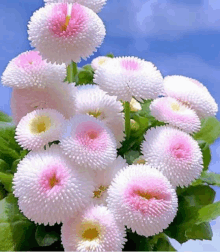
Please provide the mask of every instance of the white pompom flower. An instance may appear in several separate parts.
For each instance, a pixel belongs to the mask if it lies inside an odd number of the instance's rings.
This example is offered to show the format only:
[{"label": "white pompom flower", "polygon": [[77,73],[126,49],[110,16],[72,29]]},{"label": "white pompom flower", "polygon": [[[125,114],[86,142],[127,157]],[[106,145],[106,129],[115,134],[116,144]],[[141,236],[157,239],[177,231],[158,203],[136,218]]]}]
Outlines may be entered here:
[{"label": "white pompom flower", "polygon": [[148,237],[157,234],[167,228],[174,218],[177,212],[178,202],[176,193],[173,187],[165,176],[157,170],[147,165],[131,165],[119,171],[108,190],[108,196],[107,200],[108,204],[108,209],[114,214],[116,221],[132,229],[132,232],[136,231],[140,235]]},{"label": "white pompom flower", "polygon": [[15,134],[15,138],[19,144],[21,146],[26,149],[31,150],[36,150],[41,148],[45,145],[52,141],[59,140],[62,134],[62,131],[65,126],[65,119],[63,115],[57,111],[53,109],[43,109],[41,110],[35,110],[28,114],[22,118],[17,126]]},{"label": "white pompom flower", "polygon": [[117,223],[112,213],[104,206],[90,206],[86,211],[77,215],[72,218],[66,220],[63,224],[61,230],[61,240],[65,251],[93,252],[114,251],[122,251],[124,245],[126,241],[125,236],[126,236],[125,227]]},{"label": "white pompom flower", "polygon": [[44,88],[32,87],[21,89],[12,89],[11,103],[12,117],[15,124],[19,124],[18,123],[22,117],[36,109],[44,109],[48,108],[58,110],[67,120],[75,114],[75,96],[76,88],[74,83],[70,84],[62,82],[60,83],[54,83],[54,85],[48,85]]},{"label": "white pompom flower", "polygon": [[2,84],[14,88],[24,88],[36,86],[34,87],[44,87],[48,85],[54,85],[54,83],[59,83],[65,79],[66,73],[66,68],[65,64],[59,65],[48,63],[44,60],[42,58],[38,51],[27,51],[22,53],[10,61],[2,75]]},{"label": "white pompom flower", "polygon": [[57,3],[78,3],[87,7],[92,10],[96,13],[100,12],[103,6],[105,5],[107,0],[44,0],[46,4]]},{"label": "white pompom flower", "polygon": [[107,204],[106,200],[107,196],[107,190],[109,187],[116,174],[124,167],[127,166],[126,160],[120,156],[115,160],[114,160],[112,164],[104,170],[100,171],[94,171],[93,175],[92,173],[93,180],[95,184],[95,188],[93,198],[93,203],[96,204],[101,204],[105,205]]},{"label": "white pompom flower", "polygon": [[112,58],[105,56],[100,56],[92,60],[91,65],[91,67],[95,70],[97,70],[99,66],[100,66],[107,62],[108,61],[112,60]]},{"label": "white pompom flower", "polygon": [[163,98],[158,98],[153,101],[150,106],[150,109],[151,113],[157,120],[162,121],[171,125],[179,128],[188,133],[193,133],[199,131],[201,127],[201,123],[199,118],[194,110],[191,109],[174,98],[170,97],[161,97]]},{"label": "white pompom flower", "polygon": [[149,129],[144,137],[145,139],[142,145],[142,152],[144,157],[148,164],[156,168],[162,172],[170,181],[174,186],[182,186],[180,187],[188,186],[191,182],[199,177],[202,171],[203,167],[203,163],[202,154],[199,146],[196,140],[186,133],[178,129],[174,128],[170,126],[163,126],[159,127]]},{"label": "white pompom flower", "polygon": [[95,118],[88,115],[76,115],[70,119],[68,123],[64,134],[60,141],[60,145],[63,151],[63,153],[70,157],[75,164],[80,166],[83,168],[90,168],[95,170],[99,170],[107,168],[116,158],[116,141],[114,136],[110,129],[102,122]]},{"label": "white pompom flower", "polygon": [[48,150],[34,151],[29,153],[18,163],[17,171],[14,176],[13,183],[14,194],[18,199],[18,206],[22,213],[28,218],[36,223],[47,225],[47,224],[52,225],[62,222],[67,218],[79,211],[83,211],[91,202],[91,198],[93,194],[94,186],[93,182],[90,178],[87,173],[81,172],[73,166],[69,159],[63,154],[58,146],[53,145]]},{"label": "white pompom flower", "polygon": [[112,131],[116,139],[117,143],[117,147],[121,147],[121,142],[123,141],[125,136],[124,131],[124,114],[122,113],[123,109],[121,102],[117,100],[117,96],[110,96],[96,85],[88,85],[84,86],[79,86],[76,95],[76,114],[87,114],[96,118],[104,122]]},{"label": "white pompom flower", "polygon": [[134,57],[117,57],[107,62],[99,67],[95,72],[94,79],[94,83],[99,84],[100,88],[112,95],[118,96],[118,100],[122,100],[130,102],[133,96],[138,100],[145,99],[153,99],[163,94],[163,78],[159,70],[150,62]]},{"label": "white pompom flower", "polygon": [[64,3],[53,3],[41,8],[34,13],[28,25],[28,32],[29,36],[28,38],[31,42],[32,46],[39,50],[43,58],[53,63],[62,64],[62,63],[69,64],[73,61],[76,62],[80,62],[81,58],[85,59],[92,55],[102,43],[106,33],[104,25],[101,19],[91,9],[76,3],[72,4]]},{"label": "white pompom flower", "polygon": [[215,116],[218,110],[218,106],[214,99],[211,95],[208,90],[203,84],[198,81],[194,79],[183,76],[174,75],[172,76],[168,76],[164,78],[164,85],[165,93],[169,96],[173,97],[189,106],[196,111],[197,115],[201,118],[203,118],[211,116]]}]

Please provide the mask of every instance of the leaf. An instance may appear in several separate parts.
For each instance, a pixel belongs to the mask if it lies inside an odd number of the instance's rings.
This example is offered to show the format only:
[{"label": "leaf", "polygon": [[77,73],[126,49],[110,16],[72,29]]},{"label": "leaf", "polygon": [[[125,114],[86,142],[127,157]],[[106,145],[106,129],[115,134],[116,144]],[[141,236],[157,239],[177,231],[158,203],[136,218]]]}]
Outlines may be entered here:
[{"label": "leaf", "polygon": [[5,189],[9,192],[12,192],[12,184],[13,176],[12,174],[8,174],[1,172],[0,173],[0,183],[1,183],[3,184]]},{"label": "leaf", "polygon": [[204,182],[205,182],[210,185],[220,186],[220,174],[217,174],[212,172],[208,172],[204,171],[204,173],[203,171],[199,179]]},{"label": "leaf", "polygon": [[211,227],[209,223],[205,222],[203,223],[194,225],[190,228],[186,230],[186,235],[188,239],[190,239],[197,240],[195,239],[204,240],[211,240],[213,235]]},{"label": "leaf", "polygon": [[212,204],[207,205],[200,209],[199,209],[198,213],[198,217],[196,219],[196,224],[199,224],[204,222],[208,222],[215,219],[219,216],[220,216],[220,201],[219,201]]},{"label": "leaf", "polygon": [[94,73],[94,71],[90,64],[86,64],[88,65],[84,65],[83,68],[83,69],[91,72],[92,73]]},{"label": "leaf", "polygon": [[4,160],[0,159],[0,172],[9,173],[10,171],[10,167],[9,166]]},{"label": "leaf", "polygon": [[211,151],[208,144],[205,144],[205,145],[202,150],[203,160],[203,166],[204,166],[203,170],[207,170],[209,165],[211,161]]},{"label": "leaf", "polygon": [[59,240],[59,236],[61,236],[56,232],[51,229],[54,227],[49,227],[41,225],[37,227],[35,235],[36,240],[39,246],[49,246],[53,244],[54,243]]},{"label": "leaf", "polygon": [[76,63],[72,61],[71,64],[70,63],[67,67],[67,78],[66,78],[69,83],[77,82],[77,71],[78,73],[77,65]]},{"label": "leaf", "polygon": [[210,144],[214,143],[214,142],[220,135],[220,122],[214,117],[208,117],[202,121],[202,126],[200,131],[192,136],[197,140],[203,140]]},{"label": "leaf", "polygon": [[141,154],[137,151],[130,150],[130,151],[125,154],[125,158],[128,164],[131,165],[135,159],[137,159],[140,155]]},{"label": "leaf", "polygon": [[113,53],[109,53],[105,56],[107,57],[114,58],[114,54]]},{"label": "leaf", "polygon": [[21,159],[16,159],[12,164],[11,168],[11,172],[14,174],[17,170],[17,166]]},{"label": "leaf", "polygon": [[91,71],[85,70],[84,71],[83,69],[79,71],[78,76],[78,80],[77,84],[81,85],[82,84],[93,84],[93,73]]},{"label": "leaf", "polygon": [[0,112],[0,121],[5,122],[12,122],[12,117],[9,116],[1,111]]}]

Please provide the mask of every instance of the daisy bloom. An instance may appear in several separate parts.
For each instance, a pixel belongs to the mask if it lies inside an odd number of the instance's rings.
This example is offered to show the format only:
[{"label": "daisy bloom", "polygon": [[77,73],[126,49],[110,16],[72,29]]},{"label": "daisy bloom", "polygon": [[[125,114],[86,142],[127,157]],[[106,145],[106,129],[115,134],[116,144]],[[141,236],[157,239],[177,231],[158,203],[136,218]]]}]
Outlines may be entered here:
[{"label": "daisy bloom", "polygon": [[191,133],[199,131],[201,127],[201,123],[199,118],[194,110],[191,109],[174,98],[170,97],[161,97],[163,98],[158,98],[153,101],[150,106],[151,113],[156,119],[177,127],[188,133]]},{"label": "daisy bloom", "polygon": [[197,115],[201,118],[203,118],[211,116],[215,116],[218,110],[218,106],[214,99],[211,95],[208,90],[203,84],[198,81],[194,79],[182,76],[174,75],[172,76],[167,76],[164,80],[164,85],[165,93],[169,96],[173,97],[189,106],[196,111]]},{"label": "daisy bloom", "polygon": [[21,119],[16,129],[15,138],[19,144],[21,146],[26,149],[31,150],[35,150],[41,148],[49,142],[55,141],[60,139],[65,122],[65,119],[63,115],[57,111],[53,109],[44,109],[40,110],[36,110],[29,113]]},{"label": "daisy bloom", "polygon": [[151,99],[156,98],[163,93],[163,79],[161,74],[159,70],[150,62],[134,57],[118,57],[112,59],[99,67],[95,72],[94,78],[94,82],[100,86],[100,88],[112,95],[118,96],[118,100],[122,100],[130,102],[133,95],[137,100],[144,99]]},{"label": "daisy bloom", "polygon": [[118,172],[111,185],[108,190],[108,196],[107,200],[108,204],[108,209],[114,214],[116,221],[132,229],[132,232],[136,231],[140,235],[148,237],[157,234],[167,228],[174,218],[177,212],[178,205],[176,192],[166,177],[159,171],[147,165],[131,165]]},{"label": "daisy bloom", "polygon": [[65,218],[74,214],[78,211],[82,211],[86,206],[90,204],[94,189],[93,182],[90,178],[87,173],[81,172],[75,168],[67,157],[63,155],[58,145],[53,145],[48,149],[28,153],[18,164],[17,171],[14,176],[13,183],[14,194],[18,199],[18,204],[19,208],[25,216],[36,223],[47,225],[53,225],[57,223],[63,222]]},{"label": "daisy bloom", "polygon": [[121,225],[116,222],[112,213],[104,206],[91,206],[84,212],[79,214],[73,218],[67,219],[63,224],[61,230],[61,238],[63,246],[65,251],[75,251],[86,252],[84,251],[92,252],[115,251],[122,251],[124,243],[126,242],[125,235],[126,237],[125,226]]},{"label": "daisy bloom", "polygon": [[197,142],[191,136],[184,132],[172,127],[168,126],[160,126],[162,127],[151,128],[144,136],[145,140],[142,144],[142,153],[148,164],[156,168],[162,172],[170,181],[174,186],[182,186],[180,187],[188,186],[191,182],[199,177],[202,171],[203,167],[203,163],[202,154],[199,146]]},{"label": "daisy bloom", "polygon": [[19,124],[18,123],[22,117],[36,109],[44,109],[49,108],[54,109],[58,111],[63,114],[66,119],[68,119],[74,115],[75,111],[75,95],[76,89],[75,84],[70,84],[61,82],[53,85],[54,86],[47,85],[45,88],[31,87],[23,89],[12,89],[11,103],[12,117],[15,124]]},{"label": "daisy bloom", "polygon": [[59,83],[65,79],[66,75],[66,68],[65,64],[59,65],[48,63],[44,60],[42,58],[38,51],[28,51],[23,53],[22,53],[15,58],[10,61],[2,75],[2,84],[10,87],[21,88],[25,88],[34,86],[39,87],[44,87],[47,85],[54,85],[54,83]]},{"label": "daisy bloom", "polygon": [[98,67],[102,65],[106,62],[112,60],[112,58],[105,56],[100,56],[92,60],[91,65],[94,70],[97,70]]},{"label": "daisy bloom", "polygon": [[92,10],[96,13],[98,13],[106,3],[107,0],[44,0],[46,4],[57,3],[78,3],[82,5],[87,7]]},{"label": "daisy bloom", "polygon": [[115,160],[114,160],[112,164],[104,170],[100,171],[94,171],[93,176],[93,180],[95,184],[95,189],[93,193],[93,203],[96,204],[101,204],[106,205],[107,191],[107,190],[111,183],[113,179],[119,170],[126,166],[127,166],[126,160],[120,156]]},{"label": "daisy bloom", "polygon": [[114,136],[110,129],[106,127],[104,123],[88,115],[77,115],[70,119],[67,125],[66,130],[63,136],[60,141],[60,145],[64,153],[69,156],[75,164],[85,168],[97,169],[99,170],[107,168],[116,158],[116,141]]},{"label": "daisy bloom", "polygon": [[85,59],[92,55],[102,43],[106,33],[104,25],[101,19],[90,9],[77,3],[70,4],[66,3],[53,3],[41,8],[34,13],[28,25],[29,40],[31,41],[31,45],[39,50],[43,58],[53,63],[62,64],[62,63],[69,64],[73,61],[76,62],[80,62],[81,58]]},{"label": "daisy bloom", "polygon": [[96,118],[104,122],[113,132],[116,139],[118,149],[121,145],[122,140],[123,141],[125,136],[124,131],[124,114],[122,113],[123,109],[121,102],[117,100],[117,96],[110,96],[96,85],[87,85],[78,87],[76,95],[76,114],[87,114]]}]

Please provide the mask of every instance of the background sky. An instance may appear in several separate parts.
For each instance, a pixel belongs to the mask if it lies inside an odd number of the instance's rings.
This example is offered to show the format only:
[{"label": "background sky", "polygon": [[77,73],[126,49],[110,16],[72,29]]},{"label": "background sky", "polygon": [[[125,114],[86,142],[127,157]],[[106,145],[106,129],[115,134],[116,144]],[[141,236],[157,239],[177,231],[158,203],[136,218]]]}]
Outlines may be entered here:
[{"label": "background sky", "polygon": [[[106,26],[107,35],[100,49],[87,62],[83,61],[78,66],[90,63],[93,58],[111,52],[116,56],[136,56],[152,62],[156,65],[161,72],[163,76],[170,75],[182,75],[197,79],[205,85],[213,96],[218,104],[220,104],[220,86],[219,82],[220,72],[220,52],[219,48],[220,42],[220,0],[215,0],[108,0],[106,5],[99,14]],[[9,62],[9,61],[21,53],[31,49],[27,37],[27,24],[33,12],[44,5],[43,0],[1,0],[0,5],[0,76]],[[220,223],[220,217],[211,223],[214,235],[212,241],[188,241],[181,246],[178,242],[172,241],[175,247],[179,251],[219,251]],[[11,115],[10,104],[11,88],[0,86],[0,110]],[[220,174],[220,141],[218,140],[211,146],[212,156],[212,161],[209,169]],[[220,200],[220,188],[212,187],[217,191],[216,200]],[[220,119],[220,113],[219,111],[216,118]]]}]

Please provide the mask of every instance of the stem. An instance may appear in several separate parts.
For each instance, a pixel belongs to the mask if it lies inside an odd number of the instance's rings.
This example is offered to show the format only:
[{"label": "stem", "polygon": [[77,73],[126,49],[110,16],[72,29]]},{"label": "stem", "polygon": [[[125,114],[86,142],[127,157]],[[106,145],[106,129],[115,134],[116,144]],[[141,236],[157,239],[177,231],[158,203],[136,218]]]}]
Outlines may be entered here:
[{"label": "stem", "polygon": [[125,104],[124,108],[125,114],[125,133],[127,137],[128,140],[130,137],[130,103],[126,101]]},{"label": "stem", "polygon": [[67,66],[67,81],[70,83],[76,82],[77,66],[77,64],[76,63],[72,61],[70,65]]}]

